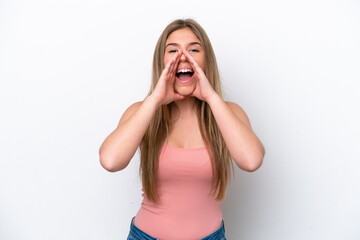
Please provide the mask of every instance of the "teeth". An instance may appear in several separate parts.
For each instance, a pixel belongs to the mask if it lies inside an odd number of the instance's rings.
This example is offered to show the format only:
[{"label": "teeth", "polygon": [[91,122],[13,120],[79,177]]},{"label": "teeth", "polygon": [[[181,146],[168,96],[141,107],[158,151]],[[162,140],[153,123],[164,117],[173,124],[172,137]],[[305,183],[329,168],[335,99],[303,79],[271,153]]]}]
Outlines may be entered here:
[{"label": "teeth", "polygon": [[189,69],[180,69],[176,72],[179,73],[193,72]]}]

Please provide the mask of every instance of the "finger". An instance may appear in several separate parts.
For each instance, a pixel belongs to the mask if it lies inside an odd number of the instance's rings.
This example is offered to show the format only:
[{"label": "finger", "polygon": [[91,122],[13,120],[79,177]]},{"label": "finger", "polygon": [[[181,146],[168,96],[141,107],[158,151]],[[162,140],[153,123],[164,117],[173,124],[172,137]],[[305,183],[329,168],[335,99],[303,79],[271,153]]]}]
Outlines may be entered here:
[{"label": "finger", "polygon": [[170,76],[173,70],[174,66],[174,64],[176,59],[177,53],[175,55],[171,60],[171,65],[169,69],[169,72],[168,72]]},{"label": "finger", "polygon": [[174,64],[174,66],[173,70],[172,75],[175,75],[177,71],[178,66],[181,56],[181,55],[182,54],[180,50],[178,53],[178,55]]},{"label": "finger", "polygon": [[170,64],[167,74],[168,72],[168,76],[171,72],[173,67],[174,59],[172,59],[170,60]]},{"label": "finger", "polygon": [[165,66],[165,68],[164,68],[162,73],[167,74],[168,73],[171,66],[171,61],[172,63],[171,59]]},{"label": "finger", "polygon": [[174,68],[174,64],[176,60],[177,56],[178,53],[176,53],[173,58],[171,58],[170,62],[171,62],[168,73],[169,73],[170,76]]},{"label": "finger", "polygon": [[172,74],[175,74],[177,70],[180,59],[182,54],[181,49],[178,53],[175,64],[174,65],[174,73]]},{"label": "finger", "polygon": [[186,50],[182,51],[184,52],[185,56],[189,61],[191,64],[192,65],[196,68],[199,68],[199,66],[195,60],[191,55],[192,54],[189,54]]},{"label": "finger", "polygon": [[192,66],[193,67],[195,76],[197,79],[201,78],[201,76],[205,74],[202,69],[198,64],[194,58],[185,50],[184,51],[185,55],[189,61]]}]

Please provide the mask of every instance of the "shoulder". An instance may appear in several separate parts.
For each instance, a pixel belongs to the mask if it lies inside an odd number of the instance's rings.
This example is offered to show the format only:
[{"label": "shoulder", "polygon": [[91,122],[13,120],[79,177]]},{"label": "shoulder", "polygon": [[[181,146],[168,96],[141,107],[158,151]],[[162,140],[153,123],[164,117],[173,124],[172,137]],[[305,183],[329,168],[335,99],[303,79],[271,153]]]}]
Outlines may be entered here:
[{"label": "shoulder", "polygon": [[138,101],[140,102],[136,102],[129,106],[125,111],[122,116],[120,120],[120,123],[124,122],[129,118],[138,110],[141,105],[142,105],[143,101]]},{"label": "shoulder", "polygon": [[142,105],[143,101],[140,101],[136,102],[129,106],[125,112],[126,114],[126,112],[130,112],[136,110]]},{"label": "shoulder", "polygon": [[245,111],[237,104],[233,102],[227,102],[227,101],[225,102],[227,105],[238,118],[249,127],[251,128],[250,122],[248,117]]}]

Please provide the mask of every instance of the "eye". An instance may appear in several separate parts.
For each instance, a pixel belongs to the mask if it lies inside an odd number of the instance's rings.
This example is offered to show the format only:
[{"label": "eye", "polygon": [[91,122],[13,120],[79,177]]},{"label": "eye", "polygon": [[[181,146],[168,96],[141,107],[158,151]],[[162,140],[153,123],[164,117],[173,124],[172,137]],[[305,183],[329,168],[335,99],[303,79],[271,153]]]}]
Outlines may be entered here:
[{"label": "eye", "polygon": [[199,50],[195,49],[191,49],[190,52],[199,52]]},{"label": "eye", "polygon": [[176,50],[169,50],[169,53],[176,53],[178,51]]}]

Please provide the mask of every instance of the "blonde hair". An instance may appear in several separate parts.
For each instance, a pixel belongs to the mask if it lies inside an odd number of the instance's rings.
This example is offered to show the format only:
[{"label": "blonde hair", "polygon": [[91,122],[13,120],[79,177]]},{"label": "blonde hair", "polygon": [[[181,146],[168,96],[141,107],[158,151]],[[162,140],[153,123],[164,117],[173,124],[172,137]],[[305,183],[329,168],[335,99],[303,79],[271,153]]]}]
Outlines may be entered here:
[{"label": "blonde hair", "polygon": [[[213,176],[211,193],[215,194],[217,192],[216,200],[222,200],[225,196],[226,190],[231,176],[230,165],[234,174],[234,169],[230,154],[212,113],[209,105],[204,101],[196,99],[196,108],[200,130],[208,151],[211,161]],[[159,198],[157,191],[157,174],[161,147],[169,133],[170,127],[171,108],[176,106],[172,103],[161,106],[156,112],[144,136],[140,145],[140,174],[142,177],[143,190],[149,200],[154,202],[158,202]],[[153,58],[152,77],[152,82],[149,96],[154,89],[164,68],[164,62],[165,44],[168,37],[174,31],[185,28],[190,28],[199,39],[203,47],[205,56],[205,74],[216,93],[222,97],[219,73],[214,52],[208,36],[202,27],[195,21],[191,19],[179,19],[172,22],[165,28],[157,42]]]}]

